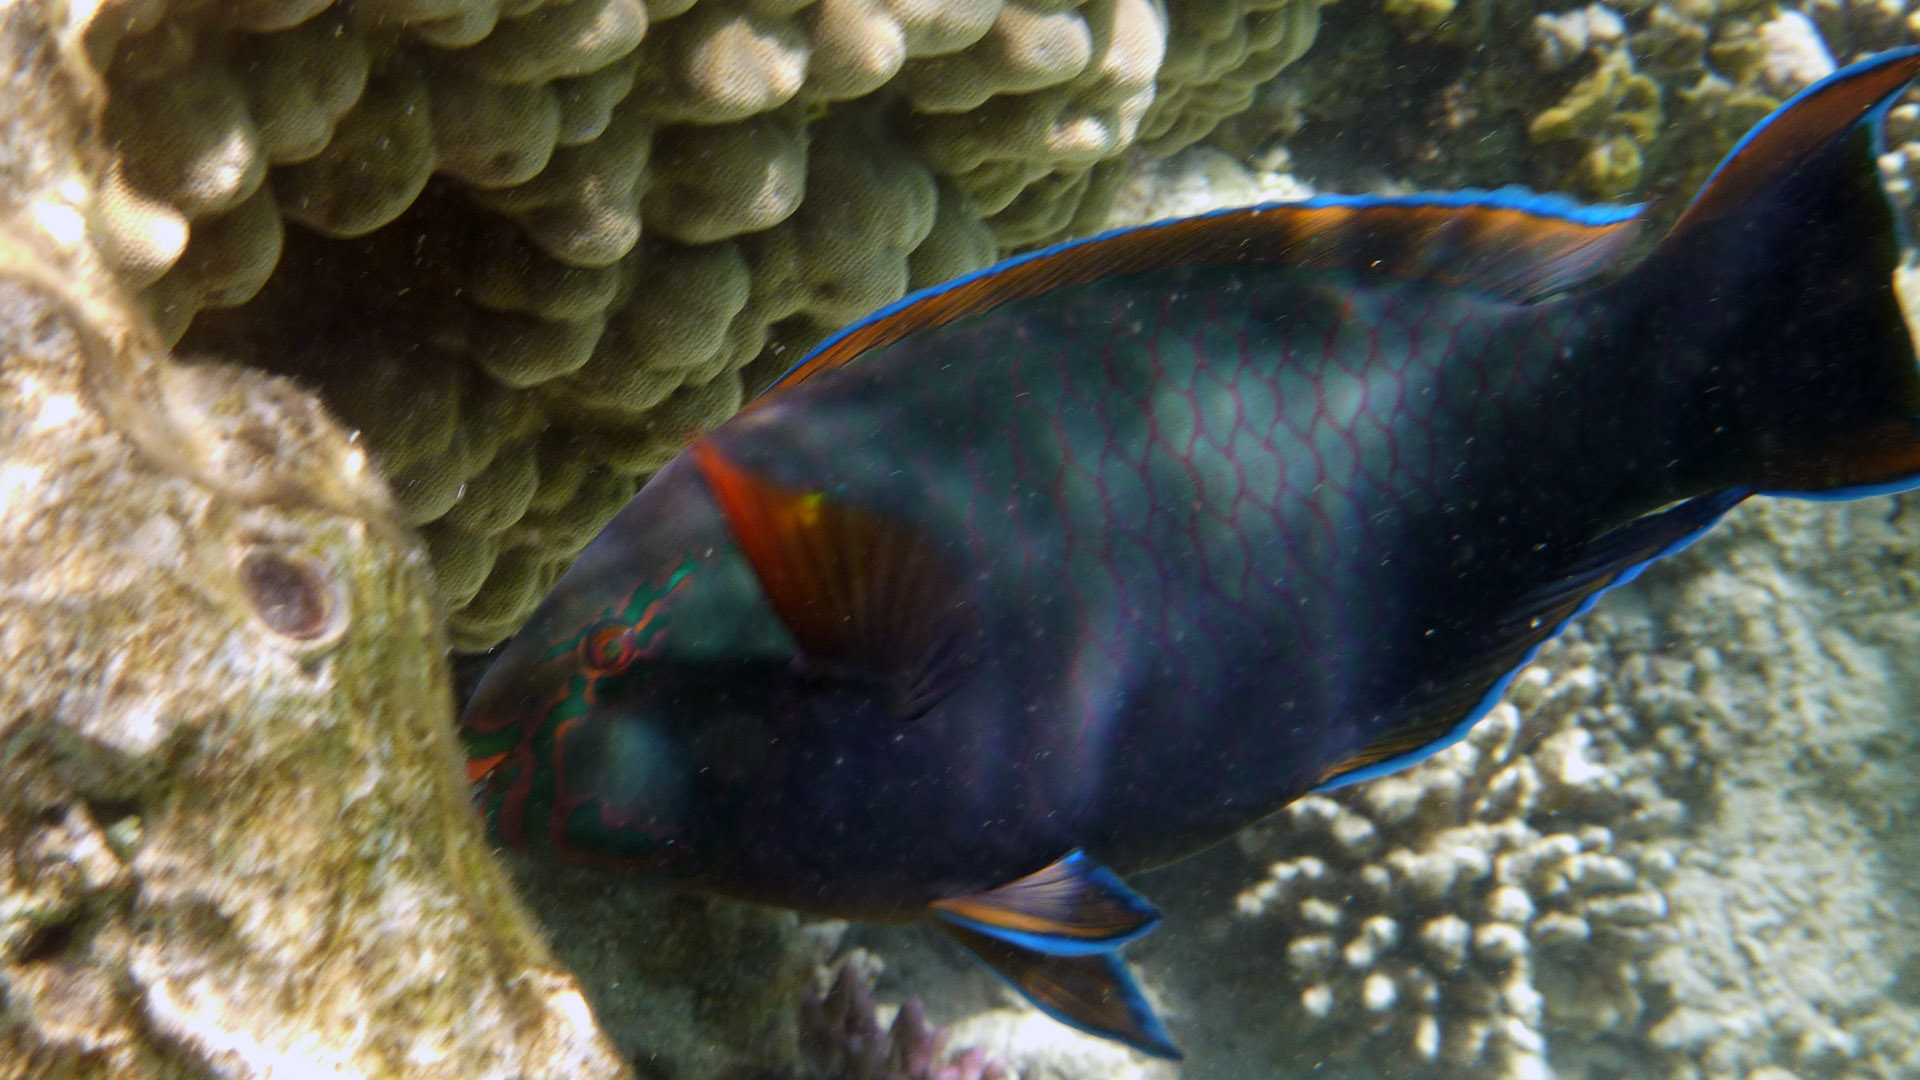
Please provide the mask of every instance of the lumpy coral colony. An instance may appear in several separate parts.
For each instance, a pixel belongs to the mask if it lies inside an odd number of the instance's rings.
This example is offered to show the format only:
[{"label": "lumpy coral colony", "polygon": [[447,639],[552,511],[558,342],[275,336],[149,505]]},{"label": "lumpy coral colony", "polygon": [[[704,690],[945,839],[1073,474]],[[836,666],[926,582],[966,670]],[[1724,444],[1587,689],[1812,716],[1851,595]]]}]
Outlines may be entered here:
[{"label": "lumpy coral colony", "polygon": [[715,423],[820,335],[916,287],[983,265],[1000,251],[1098,227],[1128,148],[1177,149],[1204,134],[1311,43],[1321,0],[1151,0],[747,3],[731,0],[328,3],[302,0],[210,5],[139,1],[105,7],[87,39],[110,84],[106,128],[118,152],[102,202],[114,258],[182,348],[242,357],[313,382],[368,445],[432,550],[456,646],[484,648],[512,631],[575,553],[691,431]]}]

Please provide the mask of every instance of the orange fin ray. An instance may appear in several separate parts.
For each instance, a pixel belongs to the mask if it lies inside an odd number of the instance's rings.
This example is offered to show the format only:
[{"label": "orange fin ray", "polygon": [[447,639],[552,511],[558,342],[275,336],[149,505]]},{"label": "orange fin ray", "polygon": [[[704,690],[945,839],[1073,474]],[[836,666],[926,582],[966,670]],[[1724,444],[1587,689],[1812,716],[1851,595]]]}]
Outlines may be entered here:
[{"label": "orange fin ray", "polygon": [[975,623],[963,589],[947,561],[916,531],[823,495],[786,489],[734,464],[710,439],[701,439],[691,448],[697,466],[772,605],[808,659],[828,669],[877,676],[890,682],[893,712],[905,719],[921,715],[950,691],[973,665]]}]

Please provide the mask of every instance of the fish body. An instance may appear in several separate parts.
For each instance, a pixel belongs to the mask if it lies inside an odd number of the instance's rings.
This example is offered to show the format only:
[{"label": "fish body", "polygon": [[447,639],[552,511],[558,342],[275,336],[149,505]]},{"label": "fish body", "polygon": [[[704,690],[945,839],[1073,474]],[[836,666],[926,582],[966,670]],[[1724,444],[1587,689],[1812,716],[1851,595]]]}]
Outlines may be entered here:
[{"label": "fish body", "polygon": [[1920,471],[1920,369],[1891,284],[1898,245],[1871,163],[1880,107],[1920,66],[1911,49],[1855,65],[1802,95],[1743,142],[1665,240],[1624,273],[1600,280],[1630,239],[1634,213],[1506,193],[1317,202],[1241,210],[1127,231],[1029,256],[904,301],[831,340],[751,407],[664,468],[595,541],[483,682],[462,723],[489,822],[504,841],[680,877],[694,887],[840,917],[936,920],[1055,1016],[1165,1056],[1178,1055],[1116,956],[1158,918],[1117,876],[1203,849],[1308,792],[1402,768],[1463,734],[1536,648],[1608,587],[1698,535],[1749,493],[1849,494],[1906,486]]}]

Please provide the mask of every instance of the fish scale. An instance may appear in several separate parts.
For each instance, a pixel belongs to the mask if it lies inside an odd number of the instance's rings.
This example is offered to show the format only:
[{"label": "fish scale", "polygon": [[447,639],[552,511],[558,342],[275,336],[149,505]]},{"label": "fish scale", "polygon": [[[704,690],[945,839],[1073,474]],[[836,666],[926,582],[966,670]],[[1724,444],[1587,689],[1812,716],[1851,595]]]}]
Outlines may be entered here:
[{"label": "fish scale", "polygon": [[558,856],[676,877],[693,888],[840,917],[931,920],[1052,1016],[1166,1058],[1180,1054],[1118,954],[1159,918],[1117,875],[1196,852],[1303,794],[1400,769],[1460,737],[1541,644],[1610,588],[1691,540],[1754,491],[1834,498],[1894,490],[1920,479],[1920,365],[1891,282],[1901,254],[1873,161],[1884,106],[1920,68],[1920,48],[1855,64],[1809,90],[1748,135],[1650,255],[1621,268],[1636,212],[1508,192],[1316,199],[1158,223],[1026,255],[895,303],[829,340],[732,421],[693,440],[596,539],[489,672],[461,717],[479,802],[495,836]]},{"label": "fish scale", "polygon": [[[1007,597],[1001,619],[1046,631],[1028,652],[1032,669],[1080,672],[1107,667],[1131,673],[1061,711],[1060,729],[1035,736],[1105,789],[1090,754],[1156,727],[1200,733],[1223,693],[1245,694],[1251,680],[1280,702],[1301,690],[1361,718],[1390,706],[1378,669],[1403,657],[1353,649],[1355,633],[1470,618],[1446,598],[1380,588],[1381,559],[1417,580],[1432,573],[1431,545],[1396,535],[1393,523],[1432,519],[1436,505],[1475,490],[1471,462],[1533,453],[1546,471],[1576,471],[1587,481],[1551,491],[1581,522],[1621,523],[1670,500],[1660,486],[1616,506],[1600,501],[1618,479],[1576,464],[1594,451],[1550,413],[1505,417],[1491,384],[1525,395],[1557,377],[1568,341],[1583,332],[1571,309],[1493,303],[1407,284],[1363,288],[1318,277],[1248,279],[1244,269],[1184,268],[1114,282],[1104,289],[1023,301],[945,328],[936,341],[907,340],[868,355],[858,370],[799,388],[771,409],[805,411],[822,430],[876,430],[869,442],[837,445],[835,486],[871,491],[878,473],[894,469],[902,432],[925,430],[930,413],[955,412],[1016,437],[923,445],[912,498],[875,505],[929,531],[961,520],[968,567],[990,575],[982,593]],[[1152,797],[1204,761],[1170,761],[1159,751],[1152,775],[1126,778],[1155,811],[1119,827],[1107,856],[1124,866],[1130,844],[1153,850],[1275,798],[1272,790],[1234,793],[1235,806],[1203,805],[1170,814]],[[779,479],[805,457],[747,439],[728,447],[738,460]],[[1458,540],[1481,551],[1531,544],[1572,527],[1549,521],[1523,544],[1503,526]],[[905,369],[966,371],[959,388],[904,379]],[[1299,791],[1314,777],[1283,769],[1261,782]],[[1512,591],[1486,581],[1487,604],[1501,604]],[[1134,663],[1142,646],[1156,648],[1164,664]],[[1357,748],[1370,733],[1358,726],[1340,733]],[[1402,348],[1382,350],[1383,327],[1397,332]],[[1249,467],[1275,477],[1269,485],[1248,484]],[[1524,500],[1512,504],[1518,517],[1544,512]],[[1143,318],[1139,296],[1161,298]]]}]

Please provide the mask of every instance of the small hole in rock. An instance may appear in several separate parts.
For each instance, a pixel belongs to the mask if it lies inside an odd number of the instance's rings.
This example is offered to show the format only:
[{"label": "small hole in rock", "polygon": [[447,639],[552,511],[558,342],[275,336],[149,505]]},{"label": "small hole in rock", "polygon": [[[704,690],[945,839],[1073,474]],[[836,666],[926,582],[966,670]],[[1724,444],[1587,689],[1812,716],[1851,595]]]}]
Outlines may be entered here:
[{"label": "small hole in rock", "polygon": [[264,623],[278,634],[297,640],[310,640],[323,636],[332,628],[336,600],[327,572],[316,560],[301,554],[269,548],[254,548],[242,557],[239,567],[239,578],[249,600]]},{"label": "small hole in rock", "polygon": [[66,951],[76,935],[77,919],[67,918],[34,929],[17,954],[17,962],[23,964],[33,964],[53,961]]}]

